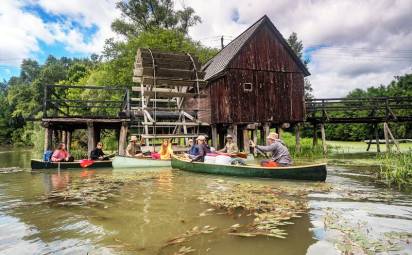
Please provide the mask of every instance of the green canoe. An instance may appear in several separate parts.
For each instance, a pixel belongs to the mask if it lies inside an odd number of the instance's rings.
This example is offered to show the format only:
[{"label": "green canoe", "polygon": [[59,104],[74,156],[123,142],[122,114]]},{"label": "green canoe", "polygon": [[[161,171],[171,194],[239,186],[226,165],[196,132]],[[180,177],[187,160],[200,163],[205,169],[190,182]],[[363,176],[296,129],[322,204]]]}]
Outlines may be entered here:
[{"label": "green canoe", "polygon": [[115,156],[113,160],[113,168],[139,168],[160,167],[170,167],[171,165],[171,161],[169,160],[156,160],[149,158],[137,158],[122,156]]},{"label": "green canoe", "polygon": [[[80,161],[68,162],[59,162],[61,163],[55,162],[46,162],[42,160],[32,159],[31,162],[31,166],[32,170],[51,169],[58,169],[60,163],[60,169],[79,169],[83,168],[80,165]],[[86,168],[111,168],[112,166],[112,161],[110,160],[106,160],[104,161],[96,161],[91,165]]]},{"label": "green canoe", "polygon": [[177,169],[194,172],[203,173],[224,175],[248,177],[274,178],[279,179],[309,180],[316,181],[325,181],[327,175],[326,164],[319,164],[284,167],[275,167],[247,166],[208,164],[201,162],[192,162],[175,157],[172,157],[172,168]]}]

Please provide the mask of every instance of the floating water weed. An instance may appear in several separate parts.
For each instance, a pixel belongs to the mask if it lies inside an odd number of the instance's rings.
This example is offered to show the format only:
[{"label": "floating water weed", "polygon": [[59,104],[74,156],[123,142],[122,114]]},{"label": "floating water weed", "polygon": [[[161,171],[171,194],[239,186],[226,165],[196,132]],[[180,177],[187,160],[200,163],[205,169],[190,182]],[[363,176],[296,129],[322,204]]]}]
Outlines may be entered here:
[{"label": "floating water weed", "polygon": [[359,222],[351,223],[345,219],[342,214],[329,208],[330,209],[325,210],[324,223],[326,230],[333,230],[340,234],[331,240],[335,243],[337,249],[341,251],[344,254],[373,254],[394,251],[401,251],[404,244],[409,244],[409,240],[412,236],[412,233],[398,232],[387,232],[381,237],[377,238],[372,237],[369,233],[370,232],[365,223]]},{"label": "floating water weed", "polygon": [[227,189],[220,189],[207,193],[202,194],[198,199],[213,206],[218,209],[222,210],[231,215],[235,215],[239,210],[254,218],[253,222],[249,225],[241,228],[239,224],[231,226],[228,233],[230,235],[245,237],[252,237],[260,235],[281,238],[285,238],[287,234],[285,230],[280,229],[278,227],[294,223],[289,221],[294,218],[299,218],[303,214],[307,212],[307,206],[306,202],[303,198],[310,192],[315,191],[322,192],[331,190],[330,185],[313,185],[290,187],[274,187],[262,185],[240,184],[233,184]]}]

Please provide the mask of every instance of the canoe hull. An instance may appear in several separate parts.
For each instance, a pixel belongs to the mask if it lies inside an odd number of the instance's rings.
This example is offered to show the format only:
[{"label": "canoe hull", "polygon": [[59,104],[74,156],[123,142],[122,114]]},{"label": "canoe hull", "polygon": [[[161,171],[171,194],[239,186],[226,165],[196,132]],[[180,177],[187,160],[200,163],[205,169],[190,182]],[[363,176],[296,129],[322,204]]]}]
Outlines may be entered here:
[{"label": "canoe hull", "polygon": [[[31,166],[32,170],[51,169],[58,169],[58,167],[59,163],[55,162],[45,162],[41,160],[37,160],[33,159],[31,161]],[[73,162],[60,162],[60,169],[79,169],[83,168],[80,165],[80,161],[75,161]],[[93,168],[110,168],[112,167],[112,163],[111,159],[106,161],[95,161],[92,165],[87,167],[88,169]]]},{"label": "canoe hull", "polygon": [[115,156],[113,160],[113,168],[142,168],[163,167],[170,167],[171,165],[171,161],[169,160],[162,160],[144,159],[134,158],[122,156]]},{"label": "canoe hull", "polygon": [[194,172],[201,173],[224,175],[232,176],[251,177],[282,179],[304,180],[319,181],[325,181],[327,175],[326,164],[320,164],[303,166],[281,167],[274,168],[254,166],[235,166],[229,165],[207,164],[200,162],[191,162],[182,160],[175,157],[172,160],[172,168],[177,169]]}]

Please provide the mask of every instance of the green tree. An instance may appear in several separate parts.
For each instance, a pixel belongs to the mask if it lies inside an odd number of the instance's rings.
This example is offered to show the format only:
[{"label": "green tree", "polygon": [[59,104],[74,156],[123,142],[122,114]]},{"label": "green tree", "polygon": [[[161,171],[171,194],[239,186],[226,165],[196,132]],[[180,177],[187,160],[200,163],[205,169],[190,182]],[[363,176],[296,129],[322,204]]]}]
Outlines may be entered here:
[{"label": "green tree", "polygon": [[[295,53],[301,60],[306,67],[309,62],[309,60],[307,59],[303,59],[303,45],[302,41],[298,39],[297,34],[298,33],[292,32],[292,34],[288,37],[287,41],[290,46]],[[313,89],[309,79],[305,78],[304,81],[305,98],[309,99],[314,97],[313,96]]]},{"label": "green tree", "polygon": [[160,28],[165,29],[177,29],[186,34],[188,33],[188,28],[202,21],[195,13],[192,7],[185,7],[181,10],[175,11],[173,0],[130,0],[128,1],[120,1],[115,5],[121,11],[122,15],[121,19],[116,19],[112,24],[112,29],[117,33],[127,37],[133,37],[137,36],[142,32]]}]

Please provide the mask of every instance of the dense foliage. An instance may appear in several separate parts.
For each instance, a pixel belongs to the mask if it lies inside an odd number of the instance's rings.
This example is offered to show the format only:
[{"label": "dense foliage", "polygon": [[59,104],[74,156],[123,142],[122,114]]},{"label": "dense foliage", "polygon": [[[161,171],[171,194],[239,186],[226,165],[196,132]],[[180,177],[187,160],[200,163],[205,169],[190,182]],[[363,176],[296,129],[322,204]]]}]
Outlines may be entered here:
[{"label": "dense foliage", "polygon": [[[122,19],[114,21],[112,25],[114,31],[125,37],[123,40],[108,39],[103,52],[101,56],[93,55],[88,58],[80,59],[63,57],[58,59],[50,55],[43,65],[32,59],[22,60],[20,76],[11,78],[8,82],[0,83],[0,143],[33,145],[39,135],[35,132],[40,132],[39,124],[34,124],[30,120],[41,116],[44,87],[48,84],[123,86],[132,86],[133,65],[137,49],[142,47],[174,52],[188,52],[197,56],[203,63],[217,53],[218,50],[202,46],[200,42],[194,41],[187,35],[187,29],[200,21],[199,17],[195,15],[192,8],[186,6],[183,10],[175,11],[172,2],[168,0],[146,1],[131,0],[126,2],[119,2],[118,7],[123,13]],[[106,93],[92,93],[88,90],[68,93],[64,96],[69,99],[111,99],[116,96]],[[146,20],[137,18],[146,16]],[[80,114],[83,109],[78,109]],[[143,22],[148,22],[144,26]]]}]

